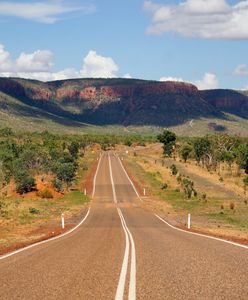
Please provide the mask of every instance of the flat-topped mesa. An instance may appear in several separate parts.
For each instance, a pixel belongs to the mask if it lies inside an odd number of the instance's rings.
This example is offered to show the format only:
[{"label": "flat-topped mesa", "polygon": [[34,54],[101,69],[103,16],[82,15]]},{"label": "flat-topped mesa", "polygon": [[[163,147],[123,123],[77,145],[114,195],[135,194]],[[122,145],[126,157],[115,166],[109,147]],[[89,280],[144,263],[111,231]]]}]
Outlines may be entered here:
[{"label": "flat-topped mesa", "polygon": [[198,93],[198,89],[194,85],[185,83],[177,82],[162,82],[160,83],[152,83],[142,84],[128,85],[106,86],[102,86],[100,91],[101,95],[107,98],[111,98],[111,99],[123,97],[143,96],[156,95],[160,95],[172,93],[177,94],[183,94],[192,95],[196,96]]},{"label": "flat-topped mesa", "polygon": [[200,93],[201,97],[205,99],[208,103],[215,107],[224,111],[235,111],[235,112],[239,111],[242,116],[246,118],[248,117],[248,97],[240,92],[232,90],[207,90],[205,91],[201,91]]},{"label": "flat-topped mesa", "polygon": [[45,83],[42,83],[25,80],[1,78],[0,83],[0,91],[4,92],[10,95],[18,97],[26,97],[35,100],[50,100],[55,99],[60,101],[64,100],[68,101],[73,100],[96,100],[101,102],[102,99],[111,100],[122,98],[128,98],[143,97],[155,95],[160,95],[173,94],[189,96],[198,96],[199,94],[198,89],[192,84],[180,82],[153,82],[149,81],[145,82],[134,83],[126,82],[128,83],[104,85],[94,84],[86,87],[80,84],[74,85],[74,83],[68,84],[65,86],[50,86]]}]

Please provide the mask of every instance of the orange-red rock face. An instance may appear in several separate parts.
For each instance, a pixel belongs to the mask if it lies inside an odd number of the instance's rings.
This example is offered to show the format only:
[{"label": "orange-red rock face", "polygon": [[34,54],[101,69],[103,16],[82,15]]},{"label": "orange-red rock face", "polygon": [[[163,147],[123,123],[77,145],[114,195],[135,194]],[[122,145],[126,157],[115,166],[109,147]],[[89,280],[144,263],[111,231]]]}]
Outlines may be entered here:
[{"label": "orange-red rock face", "polygon": [[125,97],[132,98],[136,96],[140,96],[144,97],[152,95],[161,95],[171,93],[193,95],[197,95],[198,91],[196,87],[190,84],[175,82],[161,82],[134,84],[127,84],[97,87],[93,86],[83,88],[71,86],[71,88],[69,85],[53,89],[38,86],[26,87],[14,80],[5,80],[0,82],[0,90],[16,96],[26,96],[35,100],[50,100],[54,98],[58,100],[67,100],[67,101],[75,99],[84,100],[115,99]]},{"label": "orange-red rock face", "polygon": [[36,89],[30,89],[32,90],[27,89],[26,91],[26,95],[32,99],[35,100],[51,100],[53,94],[50,90],[46,89],[38,88],[34,88]]},{"label": "orange-red rock face", "polygon": [[101,87],[101,95],[107,98],[115,99],[121,97],[132,97],[138,94],[140,96],[157,95],[162,95],[168,93],[173,93],[197,95],[199,90],[194,86],[190,84],[183,83],[167,82],[162,82],[164,83],[144,84],[132,85],[110,86],[105,86]]},{"label": "orange-red rock face", "polygon": [[91,100],[96,98],[96,88],[94,87],[88,87],[81,90],[75,89],[71,89],[67,87],[68,88],[61,88],[56,91],[56,98],[59,100],[68,99],[66,100],[75,99],[80,99]]},{"label": "orange-red rock face", "polygon": [[88,88],[83,88],[85,89],[81,90],[79,95],[80,99],[92,100],[96,98],[97,96],[96,87],[86,87]]}]

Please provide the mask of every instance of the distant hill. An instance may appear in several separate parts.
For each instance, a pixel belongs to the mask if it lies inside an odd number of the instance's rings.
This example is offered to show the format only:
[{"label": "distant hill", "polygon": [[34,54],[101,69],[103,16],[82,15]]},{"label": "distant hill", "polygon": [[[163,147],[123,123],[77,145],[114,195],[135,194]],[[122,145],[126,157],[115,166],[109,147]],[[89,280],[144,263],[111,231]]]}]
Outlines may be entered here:
[{"label": "distant hill", "polygon": [[58,130],[82,130],[94,126],[110,126],[130,128],[155,128],[170,127],[181,132],[182,134],[199,135],[195,124],[202,124],[202,132],[214,132],[225,131],[237,134],[248,135],[248,97],[243,93],[231,90],[215,90],[199,91],[194,85],[180,82],[162,82],[131,79],[79,79],[49,82],[45,83],[39,81],[14,78],[0,78],[0,126],[9,125],[13,127],[18,127],[10,121],[15,118],[20,123],[30,123],[30,130],[54,129]]}]

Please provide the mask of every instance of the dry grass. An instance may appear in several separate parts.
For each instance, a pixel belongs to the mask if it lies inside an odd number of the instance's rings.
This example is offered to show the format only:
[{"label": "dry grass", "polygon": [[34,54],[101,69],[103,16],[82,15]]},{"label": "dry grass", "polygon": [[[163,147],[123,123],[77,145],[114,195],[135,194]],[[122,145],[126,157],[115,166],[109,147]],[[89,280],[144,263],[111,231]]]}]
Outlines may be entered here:
[{"label": "dry grass", "polygon": [[60,232],[60,223],[61,213],[65,214],[66,221],[69,226],[74,223],[75,216],[80,213],[88,202],[89,198],[85,196],[81,187],[81,183],[90,171],[95,160],[95,154],[92,154],[89,150],[80,164],[84,163],[88,166],[87,170],[80,170],[75,181],[71,191],[69,191],[60,197],[50,198],[53,194],[48,189],[44,189],[39,193],[34,192],[31,196],[24,197],[13,195],[10,197],[0,197],[0,253],[5,251],[5,249],[16,247],[35,241]]},{"label": "dry grass", "polygon": [[[137,156],[133,156],[132,151],[126,158],[126,165],[138,182],[144,182],[149,192],[149,196],[144,205],[168,217],[172,223],[175,222],[181,226],[185,226],[187,213],[191,212],[192,216],[193,228],[199,230],[223,236],[248,239],[248,206],[241,186],[235,185],[236,179],[224,177],[224,183],[218,181],[218,174],[210,173],[191,162],[186,165],[178,161],[170,160],[163,166],[160,160],[161,150],[158,145],[139,150],[135,149]],[[190,177],[194,175],[197,180],[197,184],[195,184],[197,191],[197,196],[190,199],[186,199],[180,185],[177,181],[176,176],[172,176],[169,167],[173,162],[181,171],[184,166],[185,175],[189,175],[190,179],[195,181]],[[161,189],[165,182],[169,186],[165,189]]]}]

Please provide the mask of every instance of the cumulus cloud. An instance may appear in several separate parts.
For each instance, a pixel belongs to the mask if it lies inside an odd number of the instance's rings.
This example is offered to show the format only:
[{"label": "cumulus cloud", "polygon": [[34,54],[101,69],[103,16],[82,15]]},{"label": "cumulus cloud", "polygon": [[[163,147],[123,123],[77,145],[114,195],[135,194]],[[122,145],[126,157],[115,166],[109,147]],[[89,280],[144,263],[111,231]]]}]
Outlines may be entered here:
[{"label": "cumulus cloud", "polygon": [[185,82],[189,82],[195,85],[196,85],[199,90],[210,89],[215,89],[219,87],[219,83],[218,79],[216,75],[212,73],[205,73],[202,79],[193,81],[184,80],[184,79],[176,77],[169,77],[171,76],[166,77],[162,77],[161,76],[160,81],[168,81]]},{"label": "cumulus cloud", "polygon": [[175,33],[182,36],[189,37],[196,37],[208,39],[248,39],[248,0],[243,0],[233,5],[228,4],[226,0],[185,0],[176,5],[158,4],[151,1],[144,1],[144,9],[152,14],[152,21],[146,32],[150,34],[157,34],[157,35],[169,32]]},{"label": "cumulus cloud", "polygon": [[243,64],[241,64],[237,66],[234,71],[234,74],[240,76],[248,76],[248,69],[247,65]]},{"label": "cumulus cloud", "polygon": [[10,54],[7,50],[6,52],[4,45],[0,44],[0,71],[4,71],[7,72],[11,71],[12,67],[12,63],[10,58]]},{"label": "cumulus cloud", "polygon": [[26,1],[0,1],[0,15],[4,16],[17,17],[38,22],[50,24],[54,23],[61,17],[69,13],[77,12],[81,12],[90,13],[95,11],[95,7],[92,5],[74,5],[70,4],[70,5],[66,4],[65,1],[59,0],[44,1],[40,0],[40,1],[30,3]]},{"label": "cumulus cloud", "polygon": [[185,81],[181,78],[173,77],[168,76],[170,77],[162,77],[158,80],[163,82],[166,81],[172,81],[181,82]]},{"label": "cumulus cloud", "polygon": [[52,62],[53,60],[53,55],[51,51],[45,50],[44,51],[38,50],[33,53],[29,54],[25,53],[21,53],[19,57],[16,62],[16,66],[18,70],[22,70],[23,72],[27,71],[28,72],[32,71],[35,72],[43,72],[48,71],[52,68],[53,64]]},{"label": "cumulus cloud", "polygon": [[[13,60],[9,52],[5,50],[4,45],[0,44],[0,76],[5,77],[19,77],[39,80],[44,81],[60,80],[83,77],[100,78],[106,78],[117,77],[118,66],[111,57],[102,56],[97,54],[96,51],[90,50],[83,60],[83,64],[81,69],[77,70],[73,68],[69,68],[55,72],[53,69],[54,66],[53,61],[53,53],[48,50],[38,50],[31,53],[21,53],[17,59]],[[130,74],[126,74],[126,78],[131,78]]]},{"label": "cumulus cloud", "polygon": [[219,82],[217,77],[216,74],[210,73],[205,73],[203,78],[201,80],[197,80],[193,82],[198,88],[198,89],[202,90],[207,89],[215,89],[219,87]]},{"label": "cumulus cloud", "polygon": [[117,65],[111,57],[106,57],[99,55],[94,51],[91,50],[84,59],[84,62],[83,67],[81,73],[82,77],[90,77],[97,78],[102,77],[106,78],[111,77],[116,77],[116,74],[118,70],[118,66]]},{"label": "cumulus cloud", "polygon": [[127,79],[131,79],[133,77],[128,73],[127,73],[123,75],[123,78]]}]

